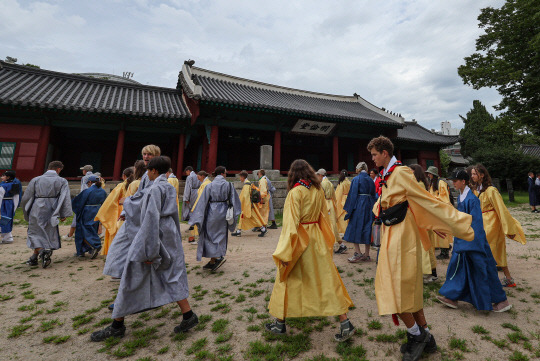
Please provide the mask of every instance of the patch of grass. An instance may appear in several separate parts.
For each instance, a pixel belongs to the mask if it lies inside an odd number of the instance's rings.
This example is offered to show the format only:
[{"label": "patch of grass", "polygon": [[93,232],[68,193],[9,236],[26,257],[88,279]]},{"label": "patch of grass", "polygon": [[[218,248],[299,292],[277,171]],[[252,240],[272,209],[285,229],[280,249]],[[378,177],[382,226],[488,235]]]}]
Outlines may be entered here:
[{"label": "patch of grass", "polygon": [[249,295],[250,298],[253,298],[258,296],[264,293],[266,291],[262,290],[252,290]]},{"label": "patch of grass", "polygon": [[247,331],[252,332],[257,332],[261,330],[262,329],[260,325],[250,325],[247,327]]},{"label": "patch of grass", "polygon": [[28,290],[30,291],[26,291],[22,293],[23,297],[26,299],[34,299],[35,297],[35,295],[34,295],[32,290]]},{"label": "patch of grass", "polygon": [[158,354],[164,354],[168,352],[169,350],[169,346],[166,346],[162,348],[157,351]]},{"label": "patch of grass", "polygon": [[49,310],[46,310],[46,313],[49,314],[53,314],[58,312],[61,311],[61,308],[59,307],[55,308]]},{"label": "patch of grass", "polygon": [[466,340],[453,337],[449,340],[449,345],[450,349],[457,349],[464,352],[468,352],[469,351],[466,344]]},{"label": "patch of grass", "polygon": [[144,326],[144,323],[142,321],[136,320],[138,321],[135,321],[131,324],[131,328],[140,328]]},{"label": "patch of grass", "polygon": [[255,314],[258,312],[253,306],[251,307],[243,310],[243,311],[248,313]]},{"label": "patch of grass", "polygon": [[8,336],[8,338],[16,338],[24,334],[26,330],[33,326],[28,324],[26,325],[18,325],[13,327],[10,332]]},{"label": "patch of grass", "polygon": [[105,318],[101,320],[93,325],[93,327],[101,327],[105,325],[111,324],[114,321],[110,318]]},{"label": "patch of grass", "polygon": [[43,332],[49,331],[58,325],[60,325],[60,323],[58,319],[52,319],[54,320],[46,321],[42,321],[41,325],[40,326],[40,331]]},{"label": "patch of grass", "polygon": [[511,330],[517,332],[521,331],[519,327],[513,324],[509,323],[503,323],[501,326],[504,328],[510,329]]},{"label": "patch of grass", "polygon": [[78,336],[79,335],[82,335],[87,333],[91,331],[90,328],[84,328],[77,331]]},{"label": "patch of grass", "polygon": [[377,320],[373,320],[369,322],[367,327],[371,330],[377,330],[382,329],[383,326],[381,322]]},{"label": "patch of grass", "polygon": [[30,316],[22,318],[19,320],[19,323],[26,323],[32,320],[33,318],[33,316]]},{"label": "patch of grass", "polygon": [[219,337],[216,337],[215,343],[223,343],[229,341],[232,337],[233,333],[231,332],[227,332],[229,333],[222,333],[217,336]]},{"label": "patch of grass", "polygon": [[31,304],[33,305],[24,305],[19,307],[18,310],[21,311],[31,311],[35,309],[36,308],[35,305]]},{"label": "patch of grass", "polygon": [[155,315],[154,318],[158,319],[166,316],[170,313],[171,309],[169,308],[162,308],[160,312]]},{"label": "patch of grass", "polygon": [[246,269],[243,273],[243,276],[246,278],[248,278],[250,275],[248,271]]},{"label": "patch of grass", "polygon": [[527,341],[530,339],[524,335],[521,331],[516,332],[508,333],[507,336],[511,343],[519,343],[519,341]]},{"label": "patch of grass", "polygon": [[226,353],[231,351],[232,349],[232,345],[230,344],[226,344],[218,347],[217,350],[220,353]]},{"label": "patch of grass", "polygon": [[190,355],[195,353],[201,350],[206,346],[207,342],[207,338],[206,337],[197,340],[193,342],[191,346],[187,349],[186,350],[186,355]]},{"label": "patch of grass", "polygon": [[480,334],[489,334],[489,331],[487,330],[483,327],[479,325],[476,325],[472,327],[472,329],[473,333]]},{"label": "patch of grass", "polygon": [[151,317],[149,313],[150,312],[145,312],[141,313],[138,317],[140,319],[147,321],[151,319]]},{"label": "patch of grass", "polygon": [[21,284],[18,288],[21,289],[25,289],[31,287],[31,284],[26,282],[26,283]]},{"label": "patch of grass", "polygon": [[227,319],[219,319],[215,321],[214,321],[212,325],[211,331],[215,333],[220,333],[224,331],[225,331],[226,327],[228,326],[229,322]]},{"label": "patch of grass", "polygon": [[241,293],[236,297],[235,302],[240,303],[245,301],[246,299],[246,298],[245,294]]},{"label": "patch of grass", "polygon": [[312,346],[310,336],[304,333],[300,333],[293,335],[277,335],[266,332],[264,333],[266,341],[276,341],[273,343],[263,342],[259,340],[250,342],[246,353],[251,359],[274,360],[281,360],[286,358],[284,357],[293,358],[297,357],[300,353],[305,352],[310,350]]},{"label": "patch of grass", "polygon": [[111,349],[113,347],[121,342],[121,339],[116,337],[110,337],[106,339],[105,338],[103,345],[104,343],[104,347],[98,350],[98,352],[104,352]]},{"label": "patch of grass", "polygon": [[213,316],[211,315],[202,315],[200,316],[199,317],[199,323],[195,328],[195,330],[201,330],[205,329],[206,325],[211,321]]},{"label": "patch of grass", "polygon": [[514,351],[514,353],[509,357],[509,361],[528,361],[529,359],[530,358],[519,351]]},{"label": "patch of grass", "polygon": [[220,303],[218,304],[212,308],[211,307],[211,311],[215,312],[219,311],[223,314],[225,314],[231,311],[231,307],[226,303]]},{"label": "patch of grass", "polygon": [[55,295],[60,293],[63,292],[59,290],[55,290],[50,293],[51,295]]},{"label": "patch of grass", "polygon": [[356,360],[360,361],[367,360],[365,357],[367,350],[361,345],[357,346],[353,346],[352,340],[348,340],[348,341],[340,343],[336,346],[336,352],[341,356],[343,360]]},{"label": "patch of grass", "polygon": [[47,302],[47,300],[41,299],[37,300],[36,299],[35,304],[43,304]]},{"label": "patch of grass", "polygon": [[204,360],[208,359],[213,360],[215,359],[215,355],[210,352],[211,351],[206,350],[202,350],[195,353],[195,360]]},{"label": "patch of grass", "polygon": [[149,327],[142,330],[138,330],[133,332],[135,339],[128,341],[124,342],[118,349],[114,350],[111,354],[117,357],[127,357],[133,355],[137,349],[142,348],[149,346],[149,341],[158,337],[154,334],[158,331],[156,327]]},{"label": "patch of grass", "polygon": [[45,343],[49,343],[60,344],[64,343],[69,340],[71,336],[69,335],[64,336],[54,335],[55,336],[51,336],[43,338],[43,342]]},{"label": "patch of grass", "polygon": [[91,314],[95,313],[99,311],[104,307],[102,306],[98,306],[93,308],[92,308],[85,311],[86,314]]},{"label": "patch of grass", "polygon": [[71,319],[73,322],[73,328],[76,329],[80,327],[82,325],[90,323],[94,318],[94,316],[90,315],[81,314],[81,315],[76,316]]}]

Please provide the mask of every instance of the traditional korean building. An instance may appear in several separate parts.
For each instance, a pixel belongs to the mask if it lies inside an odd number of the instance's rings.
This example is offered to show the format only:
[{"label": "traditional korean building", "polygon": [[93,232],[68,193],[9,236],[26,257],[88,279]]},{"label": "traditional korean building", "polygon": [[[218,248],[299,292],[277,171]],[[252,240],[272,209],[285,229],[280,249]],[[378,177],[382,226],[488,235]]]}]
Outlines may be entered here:
[{"label": "traditional korean building", "polygon": [[397,156],[409,163],[416,162],[424,166],[439,165],[438,151],[442,147],[457,142],[457,136],[437,135],[413,122],[407,122],[399,115],[391,113],[370,103],[358,95],[344,96],[319,93],[268,84],[194,67],[192,62],[184,62],[175,88],[154,87],[112,78],[106,79],[57,72],[0,62],[0,169],[15,169],[20,179],[27,180],[42,173],[47,163],[56,158],[65,163],[63,177],[78,177],[81,165],[92,164],[105,178],[119,179],[123,168],[131,165],[139,157],[143,145],[153,143],[161,147],[163,154],[171,156],[177,175],[187,165],[210,171],[217,165],[225,165],[230,172],[259,168],[261,145],[273,145],[273,168],[285,174],[294,158],[304,158],[316,168],[322,167],[334,173],[342,169],[352,171],[360,159],[373,166],[366,146],[371,138],[382,134],[392,138],[396,145]]}]

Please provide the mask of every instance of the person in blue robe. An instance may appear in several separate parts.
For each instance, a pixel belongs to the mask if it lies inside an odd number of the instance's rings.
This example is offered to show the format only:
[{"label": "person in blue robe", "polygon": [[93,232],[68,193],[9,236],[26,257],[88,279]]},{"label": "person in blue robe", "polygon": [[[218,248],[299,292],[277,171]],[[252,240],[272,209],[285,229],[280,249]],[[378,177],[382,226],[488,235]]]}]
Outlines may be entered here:
[{"label": "person in blue robe", "polygon": [[528,184],[529,204],[530,204],[532,213],[539,213],[540,211],[536,209],[536,205],[539,203],[537,197],[537,190],[535,184],[535,176],[533,172],[529,172],[528,175]]},{"label": "person in blue robe", "polygon": [[470,303],[478,310],[482,310],[498,312],[504,312],[509,310],[513,307],[508,301],[497,274],[496,263],[486,238],[483,223],[480,202],[467,185],[469,181],[469,176],[465,170],[457,170],[452,177],[454,187],[460,191],[457,207],[459,211],[472,215],[472,227],[476,236],[473,241],[468,242],[455,237],[452,255],[447,270],[446,280],[439,292],[442,296],[436,297],[440,302],[451,308],[457,308],[458,301],[464,301]]},{"label": "person in blue robe", "polygon": [[22,186],[20,181],[15,177],[16,175],[15,171],[9,170],[2,175],[1,180],[0,187],[2,187],[4,191],[3,201],[0,207],[0,229],[2,244],[8,244],[13,243],[12,228],[13,230],[13,218],[14,218],[16,209],[22,197]]},{"label": "person in blue robe", "polygon": [[92,259],[96,258],[102,246],[98,231],[99,222],[93,220],[108,195],[101,187],[100,179],[94,175],[90,175],[87,179],[89,188],[85,189],[72,200],[72,208],[76,216],[76,229],[75,233],[76,257],[83,257],[86,252],[90,253]]},{"label": "person in blue robe", "polygon": [[[355,254],[347,260],[353,264],[362,261],[370,261],[369,251],[371,240],[371,233],[373,218],[373,206],[375,202],[375,185],[373,181],[369,176],[367,172],[367,164],[361,161],[356,168],[358,175],[352,180],[351,185],[344,207],[346,213],[344,220],[349,220],[343,239],[346,241],[354,244]],[[365,252],[363,255],[360,250],[360,244],[365,244]]]}]

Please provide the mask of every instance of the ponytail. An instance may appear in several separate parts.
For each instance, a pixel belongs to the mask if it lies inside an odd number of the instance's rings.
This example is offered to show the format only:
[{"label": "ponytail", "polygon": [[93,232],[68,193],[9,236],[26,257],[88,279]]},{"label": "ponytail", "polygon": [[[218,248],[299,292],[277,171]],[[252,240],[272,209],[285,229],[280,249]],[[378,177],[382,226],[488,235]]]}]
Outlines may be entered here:
[{"label": "ponytail", "polygon": [[348,171],[344,169],[340,172],[340,173],[338,181],[338,184],[342,183],[346,178],[348,175]]}]

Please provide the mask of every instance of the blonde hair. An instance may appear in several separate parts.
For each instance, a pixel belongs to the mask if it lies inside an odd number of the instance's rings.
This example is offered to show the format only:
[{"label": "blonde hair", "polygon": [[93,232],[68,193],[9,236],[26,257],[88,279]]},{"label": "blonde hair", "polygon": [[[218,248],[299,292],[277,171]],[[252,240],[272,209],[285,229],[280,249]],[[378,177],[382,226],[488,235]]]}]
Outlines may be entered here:
[{"label": "blonde hair", "polygon": [[147,153],[152,155],[155,156],[159,156],[161,155],[161,151],[159,147],[155,145],[151,144],[149,145],[147,145],[142,149],[141,154]]}]

